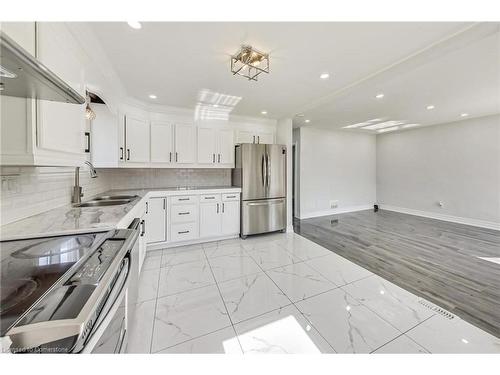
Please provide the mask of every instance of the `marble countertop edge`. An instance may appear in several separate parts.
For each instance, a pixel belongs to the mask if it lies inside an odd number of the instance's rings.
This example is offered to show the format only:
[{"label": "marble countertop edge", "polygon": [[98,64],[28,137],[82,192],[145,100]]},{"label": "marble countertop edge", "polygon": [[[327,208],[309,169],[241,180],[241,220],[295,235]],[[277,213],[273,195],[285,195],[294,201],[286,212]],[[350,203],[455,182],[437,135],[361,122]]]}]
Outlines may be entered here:
[{"label": "marble countertop edge", "polygon": [[135,217],[139,217],[141,213],[141,207],[147,199],[153,197],[223,193],[232,193],[241,192],[241,188],[228,186],[177,188],[167,188],[115,189],[106,191],[84,201],[89,201],[98,196],[118,194],[126,194],[137,195],[141,197],[125,205],[92,207],[75,207],[70,204],[47,211],[10,223],[0,226],[0,241],[5,241],[86,233],[97,232],[126,228]]}]

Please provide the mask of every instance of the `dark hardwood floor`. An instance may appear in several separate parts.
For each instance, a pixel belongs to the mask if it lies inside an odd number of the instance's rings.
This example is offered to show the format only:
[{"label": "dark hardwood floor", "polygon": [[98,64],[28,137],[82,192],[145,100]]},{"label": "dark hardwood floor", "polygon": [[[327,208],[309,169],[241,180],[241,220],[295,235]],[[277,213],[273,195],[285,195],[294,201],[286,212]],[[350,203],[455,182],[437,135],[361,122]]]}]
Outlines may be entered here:
[{"label": "dark hardwood floor", "polygon": [[295,232],[325,247],[409,291],[429,300],[494,335],[500,338],[500,264],[490,262],[477,257],[500,257],[500,232],[481,228],[382,210],[376,213],[371,210],[294,221]]}]

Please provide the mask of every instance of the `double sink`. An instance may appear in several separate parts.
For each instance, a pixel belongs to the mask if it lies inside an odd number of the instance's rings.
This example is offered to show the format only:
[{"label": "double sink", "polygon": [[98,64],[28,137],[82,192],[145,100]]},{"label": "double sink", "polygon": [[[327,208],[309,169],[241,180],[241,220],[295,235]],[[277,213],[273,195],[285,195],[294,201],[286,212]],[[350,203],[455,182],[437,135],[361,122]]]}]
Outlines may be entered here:
[{"label": "double sink", "polygon": [[104,196],[101,196],[89,201],[73,205],[75,207],[95,207],[106,206],[121,205],[129,203],[138,198],[138,195],[108,195]]}]

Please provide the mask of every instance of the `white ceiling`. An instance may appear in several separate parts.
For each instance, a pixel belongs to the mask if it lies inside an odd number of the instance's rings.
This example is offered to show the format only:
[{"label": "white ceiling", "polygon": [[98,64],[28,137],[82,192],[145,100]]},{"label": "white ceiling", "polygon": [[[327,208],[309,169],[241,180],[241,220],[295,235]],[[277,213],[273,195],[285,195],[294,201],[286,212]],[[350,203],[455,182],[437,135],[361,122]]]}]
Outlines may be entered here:
[{"label": "white ceiling", "polygon": [[[106,22],[90,24],[129,95],[141,101],[180,107],[195,108],[200,90],[206,90],[242,97],[232,113],[248,116],[263,116],[260,112],[265,109],[269,118],[280,118],[300,113],[311,119],[309,126],[332,127],[336,128],[378,117],[407,120],[424,124],[449,121],[461,112],[468,112],[473,116],[490,112],[494,109],[493,101],[498,98],[498,67],[498,45],[490,34],[493,26],[498,32],[498,24],[489,24],[489,32],[480,32],[482,25],[474,26],[470,23],[187,23],[142,23],[142,29],[132,29],[126,23]],[[229,56],[237,51],[241,44],[249,44],[262,51],[270,53],[270,75],[262,74],[256,83],[230,73]],[[437,107],[431,114],[421,110],[431,101]],[[380,90],[386,95],[383,101],[375,101],[373,97]],[[293,125],[302,127],[304,118],[296,118]],[[318,79],[322,72],[331,73],[328,80]],[[158,99],[150,100],[148,94],[156,94]]]}]

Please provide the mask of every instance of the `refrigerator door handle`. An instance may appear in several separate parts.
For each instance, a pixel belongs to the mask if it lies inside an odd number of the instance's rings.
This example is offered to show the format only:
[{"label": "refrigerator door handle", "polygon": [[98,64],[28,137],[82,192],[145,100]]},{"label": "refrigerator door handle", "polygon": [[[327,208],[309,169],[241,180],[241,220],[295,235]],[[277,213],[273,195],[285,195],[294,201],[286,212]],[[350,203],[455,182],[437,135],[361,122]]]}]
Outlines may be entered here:
[{"label": "refrigerator door handle", "polygon": [[269,158],[269,154],[266,154],[266,180],[268,190],[270,186],[271,169],[271,166]]},{"label": "refrigerator door handle", "polygon": [[273,199],[273,201],[255,202],[247,203],[247,206],[267,206],[279,204],[282,204],[283,202],[282,200],[278,200],[274,201]]},{"label": "refrigerator door handle", "polygon": [[267,171],[265,173],[265,155],[262,155],[261,162],[261,168],[262,184],[265,188],[266,185]]}]

